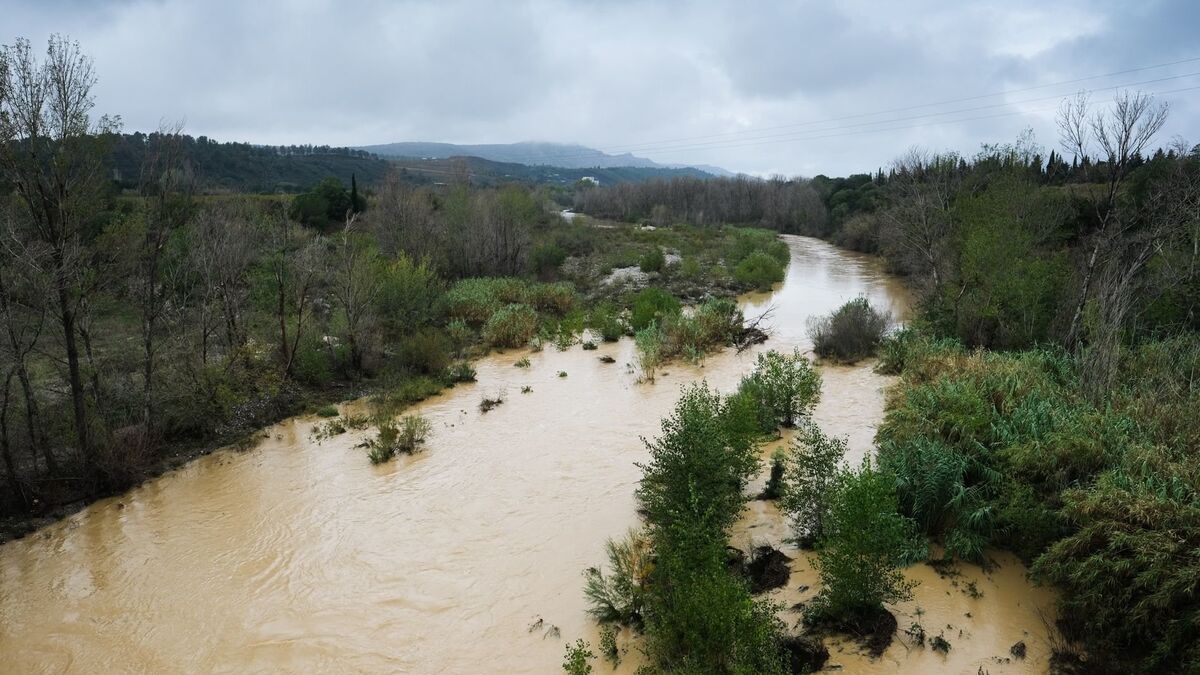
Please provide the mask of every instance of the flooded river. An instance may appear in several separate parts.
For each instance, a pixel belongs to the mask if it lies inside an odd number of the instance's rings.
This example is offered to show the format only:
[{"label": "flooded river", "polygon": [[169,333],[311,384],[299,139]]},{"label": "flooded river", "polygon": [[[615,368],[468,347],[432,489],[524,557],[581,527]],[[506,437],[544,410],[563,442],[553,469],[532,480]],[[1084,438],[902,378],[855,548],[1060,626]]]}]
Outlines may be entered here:
[{"label": "flooded river", "polygon": [[[584,568],[603,562],[603,542],[637,524],[633,494],[646,453],[638,437],[655,435],[684,383],[703,379],[728,392],[752,366],[755,352],[714,354],[701,365],[671,364],[655,384],[639,384],[627,364],[634,360],[631,340],[588,350],[529,353],[530,368],[512,367],[524,352],[497,353],[477,363],[478,383],[457,386],[415,408],[434,424],[425,452],[375,468],[356,446],[368,432],[351,432],[319,443],[313,436],[316,418],[297,418],[275,425],[255,450],[216,452],[120,497],[98,502],[72,517],[0,549],[0,671],[16,673],[177,672],[560,673],[565,641],[597,638],[581,593]],[[902,629],[918,617],[931,636],[942,632],[953,648],[944,656],[897,641],[882,658],[871,662],[849,645],[831,645],[832,661],[847,673],[906,672],[996,673],[1045,672],[1048,653],[1041,613],[1050,619],[1050,592],[1030,586],[1016,560],[998,554],[999,568],[989,573],[964,565],[962,578],[943,578],[923,564],[908,571],[920,583],[913,601],[895,608]],[[771,340],[757,349],[806,348],[805,321],[861,294],[905,317],[909,304],[904,288],[869,259],[809,238],[787,237],[793,261],[779,290],[742,298],[748,317],[773,306]],[[885,379],[866,366],[822,368],[824,389],[816,420],[831,434],[849,436],[852,462],[871,450],[874,427],[882,417]],[[782,543],[788,527],[769,503],[753,502],[734,533],[734,544]],[[784,546],[794,558],[792,582],[775,596],[788,605],[812,596],[815,576],[805,556]],[[619,671],[631,673],[638,660],[636,641],[621,637],[629,651]],[[505,402],[485,415],[477,409],[481,397],[503,393]],[[1018,639],[1029,647],[1026,661],[1003,662]]]}]

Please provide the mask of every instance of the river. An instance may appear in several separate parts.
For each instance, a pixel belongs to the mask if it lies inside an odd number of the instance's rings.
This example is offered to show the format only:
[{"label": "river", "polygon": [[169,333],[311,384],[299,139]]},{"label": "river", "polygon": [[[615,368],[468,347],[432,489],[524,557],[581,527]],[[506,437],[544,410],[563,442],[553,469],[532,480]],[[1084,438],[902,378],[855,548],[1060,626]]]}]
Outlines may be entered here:
[{"label": "river", "polygon": [[[304,416],[276,424],[254,450],[215,452],[121,496],[97,502],[71,517],[0,549],[0,671],[16,673],[174,672],[559,673],[566,641],[597,638],[581,593],[584,568],[603,562],[603,543],[637,523],[633,494],[646,453],[638,437],[655,435],[683,385],[703,378],[724,392],[732,389],[761,349],[807,348],[806,321],[862,294],[904,319],[910,303],[903,285],[883,272],[877,261],[810,238],[786,237],[793,257],[785,280],[775,292],[742,297],[748,317],[772,307],[770,341],[741,355],[727,349],[698,365],[671,363],[653,384],[637,383],[630,339],[585,350],[498,353],[477,362],[478,382],[452,389],[414,408],[434,423],[425,452],[376,467],[357,446],[368,432],[352,432],[320,442],[312,434],[318,419]],[[917,616],[932,637],[943,627],[952,647],[947,656],[912,647],[900,638],[881,659],[870,661],[851,646],[831,643],[831,661],[848,673],[903,672],[1000,673],[1045,672],[1048,649],[1042,617],[1052,618],[1053,594],[1030,584],[1016,559],[996,553],[1000,567],[989,573],[964,565],[961,579],[942,579],[924,564],[907,571],[919,583],[914,600],[894,608],[903,629]],[[816,419],[827,432],[848,437],[852,463],[870,451],[890,380],[862,366],[820,368],[825,381]],[[736,546],[760,542],[781,545],[788,528],[770,503],[753,502],[732,535]],[[792,583],[772,596],[789,605],[812,595],[814,574],[804,554],[784,546],[794,558]],[[621,636],[629,651],[619,671],[632,672],[638,661],[636,640]],[[503,394],[505,403],[485,414],[477,408],[481,397]],[[1028,659],[1003,662],[1018,639],[1027,642]],[[981,598],[968,595],[966,581],[975,581]],[[530,368],[512,366],[527,354]],[[612,669],[597,661],[598,674]]]}]

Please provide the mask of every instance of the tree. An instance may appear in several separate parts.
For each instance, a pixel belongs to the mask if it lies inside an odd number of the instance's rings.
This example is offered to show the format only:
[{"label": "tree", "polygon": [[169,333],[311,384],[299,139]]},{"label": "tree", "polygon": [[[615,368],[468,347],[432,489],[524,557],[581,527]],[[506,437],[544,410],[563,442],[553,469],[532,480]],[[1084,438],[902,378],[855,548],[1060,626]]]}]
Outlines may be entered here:
[{"label": "tree", "polygon": [[795,349],[790,355],[771,350],[757,355],[755,370],[740,383],[739,392],[750,397],[757,403],[761,428],[765,432],[773,432],[779,427],[793,427],[812,412],[820,397],[821,379],[808,360]]},{"label": "tree", "polygon": [[913,522],[898,514],[894,478],[878,469],[866,457],[858,471],[844,470],[839,473],[832,503],[816,563],[822,585],[820,593],[809,609],[809,616],[851,621],[869,617],[883,610],[883,604],[909,599],[913,584],[904,578],[900,568],[908,558],[914,539]]},{"label": "tree", "polygon": [[[321,239],[298,229],[295,222],[281,213],[277,213],[270,229],[270,253],[267,265],[267,280],[272,298],[279,331],[279,349],[281,369],[285,377],[291,377],[297,353],[304,331],[306,321],[311,311],[311,302],[319,279]],[[289,335],[289,324],[294,328]]]},{"label": "tree", "polygon": [[353,229],[356,220],[355,216],[350,216],[336,246],[333,273],[333,292],[342,310],[346,323],[346,335],[350,350],[352,367],[358,372],[363,368],[362,335],[365,323],[369,321],[384,280],[384,262],[373,242]]},{"label": "tree", "polygon": [[93,126],[90,115],[94,104],[92,89],[96,81],[91,59],[81,52],[78,44],[56,35],[50,37],[45,60],[39,62],[32,54],[29,40],[19,39],[0,53],[0,176],[13,187],[24,210],[26,237],[46,249],[54,299],[65,350],[76,443],[86,468],[95,466],[79,347],[79,316],[81,304],[87,300],[87,245],[89,221],[105,188],[105,137],[119,129],[117,119],[102,117]]},{"label": "tree", "polygon": [[164,255],[169,239],[184,227],[193,216],[195,183],[191,168],[186,158],[182,125],[178,123],[173,126],[163,126],[157,134],[151,134],[149,148],[142,169],[140,188],[143,204],[143,234],[137,262],[138,269],[136,289],[142,316],[143,369],[142,425],[144,433],[150,438],[155,434],[154,382],[156,359],[156,341],[160,321],[171,293],[164,275]]},{"label": "tree", "polygon": [[935,290],[940,289],[943,278],[947,242],[951,226],[950,210],[958,178],[958,155],[935,155],[913,148],[895,162],[895,178],[888,181],[887,206],[882,213],[887,228],[882,233],[887,247],[912,271],[928,275]]},{"label": "tree", "polygon": [[831,510],[841,464],[844,458],[847,444],[845,439],[826,436],[815,424],[809,424],[802,429],[793,440],[785,457],[784,490],[780,505],[792,520],[795,537],[802,545],[810,546],[821,540],[825,534],[825,525]]},{"label": "tree", "polygon": [[[1134,158],[1140,154],[1165,123],[1169,109],[1166,103],[1156,103],[1151,95],[1127,92],[1118,93],[1109,110],[1091,111],[1089,97],[1083,93],[1064,102],[1057,116],[1061,143],[1065,150],[1085,159],[1085,184],[1074,189],[1086,196],[1092,207],[1096,224],[1067,334],[1068,342],[1077,342],[1086,303],[1090,295],[1095,274],[1102,258],[1132,223],[1120,207],[1121,191],[1133,166]],[[1092,152],[1098,152],[1104,161],[1103,167],[1087,164],[1086,160]]]}]

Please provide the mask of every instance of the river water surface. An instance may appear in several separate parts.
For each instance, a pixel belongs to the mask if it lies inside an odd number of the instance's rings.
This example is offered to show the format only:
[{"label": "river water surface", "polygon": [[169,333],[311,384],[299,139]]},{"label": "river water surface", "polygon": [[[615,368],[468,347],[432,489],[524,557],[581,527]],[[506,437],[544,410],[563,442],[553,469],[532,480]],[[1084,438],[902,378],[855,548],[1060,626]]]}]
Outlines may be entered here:
[{"label": "river water surface", "polygon": [[[646,453],[638,437],[655,435],[684,383],[702,380],[729,392],[763,349],[806,349],[805,321],[861,294],[903,319],[909,310],[907,292],[874,261],[809,238],[786,237],[793,256],[786,280],[776,291],[741,298],[748,317],[772,307],[770,342],[739,355],[728,349],[698,365],[670,364],[654,384],[637,383],[631,340],[584,350],[496,353],[477,363],[478,383],[456,387],[415,407],[435,425],[423,453],[375,468],[357,446],[369,432],[352,432],[320,442],[312,436],[316,418],[297,418],[275,425],[254,450],[216,452],[117,498],[104,500],[53,526],[0,548],[0,671],[17,673],[176,672],[559,673],[566,641],[597,638],[582,595],[583,569],[603,562],[603,542],[637,524],[634,491]],[[913,600],[893,608],[902,628],[918,619],[932,637],[941,631],[953,647],[946,656],[898,640],[881,659],[869,660],[850,645],[831,642],[831,662],[847,673],[1044,672],[1048,655],[1043,618],[1051,620],[1052,594],[1027,583],[1023,566],[999,553],[991,573],[963,565],[960,578],[943,578],[923,564],[907,571],[919,583]],[[890,380],[863,366],[821,368],[825,384],[815,418],[828,433],[849,437],[850,462],[869,452]],[[816,577],[806,556],[782,544],[788,526],[770,503],[752,502],[733,535],[735,546],[771,542],[794,556],[792,582],[772,596],[789,606],[812,596]],[[621,635],[626,654],[619,671],[632,672],[639,660],[637,640]],[[500,394],[506,402],[485,415],[477,409],[481,396]],[[1028,659],[1007,661],[1012,643],[1026,641]],[[512,367],[521,356],[529,356],[530,368]]]}]

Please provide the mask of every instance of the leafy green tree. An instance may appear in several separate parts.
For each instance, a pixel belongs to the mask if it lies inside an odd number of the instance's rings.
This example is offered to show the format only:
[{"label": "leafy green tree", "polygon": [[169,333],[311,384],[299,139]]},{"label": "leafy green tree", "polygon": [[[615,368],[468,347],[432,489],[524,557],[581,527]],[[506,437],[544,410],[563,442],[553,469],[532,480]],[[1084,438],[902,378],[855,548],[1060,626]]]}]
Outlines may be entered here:
[{"label": "leafy green tree", "polygon": [[825,534],[825,526],[830,514],[839,481],[839,474],[846,450],[846,439],[826,436],[815,424],[808,424],[799,431],[786,454],[784,468],[784,488],[781,506],[791,519],[796,539],[804,545],[809,546],[822,539]]},{"label": "leafy green tree", "polygon": [[878,613],[884,604],[910,599],[913,583],[904,578],[901,568],[908,560],[913,549],[914,529],[911,521],[898,514],[894,478],[876,468],[868,457],[857,471],[845,470],[839,473],[832,503],[816,563],[822,585],[820,593],[809,609],[809,616],[842,620],[852,620]]},{"label": "leafy green tree", "polygon": [[780,426],[792,427],[810,414],[820,398],[821,378],[808,360],[795,349],[790,355],[771,350],[757,356],[755,370],[740,383],[739,390],[757,402],[760,412],[759,416],[762,432],[772,432]]}]

